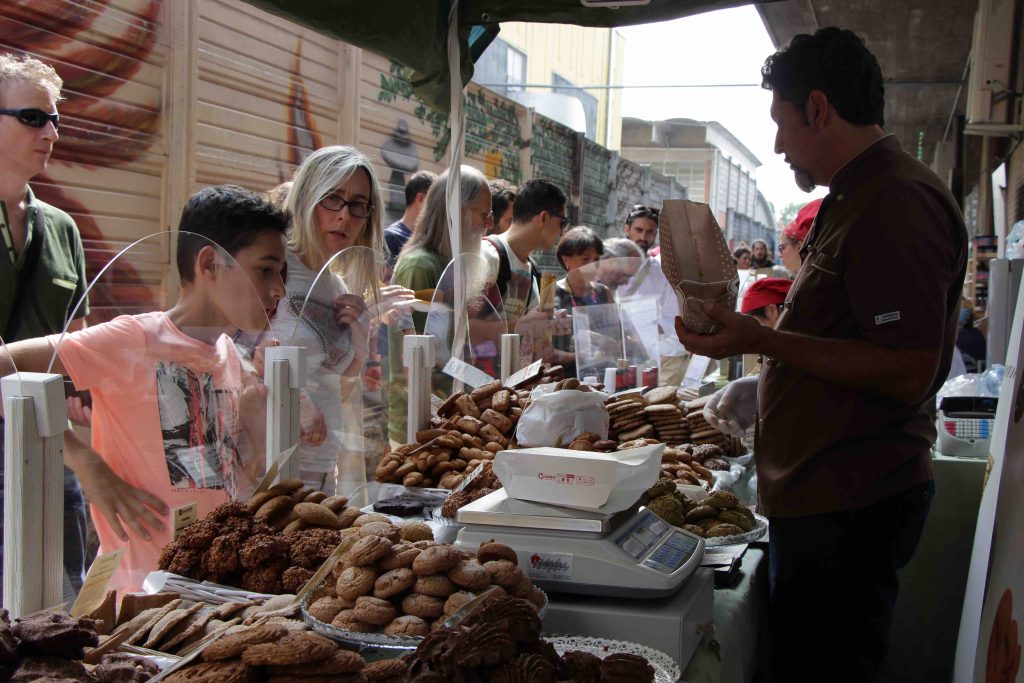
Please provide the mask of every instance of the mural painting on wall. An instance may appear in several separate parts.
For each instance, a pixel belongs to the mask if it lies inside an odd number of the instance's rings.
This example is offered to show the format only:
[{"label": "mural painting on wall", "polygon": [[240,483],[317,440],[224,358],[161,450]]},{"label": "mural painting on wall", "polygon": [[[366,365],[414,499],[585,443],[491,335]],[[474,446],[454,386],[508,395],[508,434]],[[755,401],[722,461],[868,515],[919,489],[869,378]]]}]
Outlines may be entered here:
[{"label": "mural painting on wall", "polygon": [[290,71],[290,81],[288,97],[287,119],[288,123],[287,134],[287,163],[291,168],[282,168],[280,172],[280,182],[286,182],[291,178],[294,171],[310,153],[323,146],[323,140],[314,123],[310,107],[308,94],[301,74],[302,52],[302,38],[299,37],[296,46]]},{"label": "mural painting on wall", "polygon": [[[59,107],[65,124],[51,162],[80,168],[115,167],[140,158],[147,151],[160,126],[161,110],[159,100],[142,106],[123,106],[110,99],[121,87],[132,80],[154,48],[156,36],[155,26],[162,0],[151,0],[137,14],[116,10],[126,27],[119,37],[99,33],[107,42],[76,42],[79,34],[90,29],[108,8],[109,0],[90,3],[88,7],[73,3],[24,1],[0,3],[0,49],[31,54],[54,66],[64,82],[65,101]],[[156,305],[156,297],[127,259],[115,263],[89,295],[95,323],[122,312],[151,309]],[[88,276],[92,278],[116,253],[89,209],[57,184],[48,174],[35,177],[31,184],[37,197],[72,214],[85,244]]]},{"label": "mural painting on wall", "polygon": [[[525,179],[518,152],[530,144],[523,138],[516,105],[482,89],[467,93],[465,110],[466,126],[465,151],[467,156],[482,156],[486,163],[485,173],[492,178],[502,178],[517,185]],[[409,69],[391,61],[388,74],[381,74],[378,101],[393,102],[399,99],[416,102],[414,114],[421,123],[430,126],[435,142],[432,158],[439,163],[447,152],[451,134],[447,115],[432,109],[415,95],[409,81]]]}]

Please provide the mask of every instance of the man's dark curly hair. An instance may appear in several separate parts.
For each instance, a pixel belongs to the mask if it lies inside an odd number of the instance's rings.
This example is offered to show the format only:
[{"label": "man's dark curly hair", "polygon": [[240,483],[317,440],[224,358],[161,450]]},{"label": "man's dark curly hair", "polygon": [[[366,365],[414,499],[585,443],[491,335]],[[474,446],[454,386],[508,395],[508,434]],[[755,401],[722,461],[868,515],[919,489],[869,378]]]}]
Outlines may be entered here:
[{"label": "man's dark curly hair", "polygon": [[761,70],[763,88],[775,92],[780,99],[791,103],[804,112],[809,94],[814,90],[821,90],[842,119],[854,125],[884,125],[884,89],[882,73],[876,58],[867,48],[863,40],[850,30],[833,27],[818,29],[813,35],[801,34],[794,37],[788,47],[781,49],[767,58]]}]

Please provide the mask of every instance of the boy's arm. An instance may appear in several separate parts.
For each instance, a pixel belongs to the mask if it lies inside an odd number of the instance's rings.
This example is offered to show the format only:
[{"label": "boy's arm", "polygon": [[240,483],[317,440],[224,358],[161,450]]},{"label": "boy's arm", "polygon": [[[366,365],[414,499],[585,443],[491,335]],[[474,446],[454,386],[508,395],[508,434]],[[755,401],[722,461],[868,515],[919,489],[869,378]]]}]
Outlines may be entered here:
[{"label": "boy's arm", "polygon": [[[46,373],[53,354],[53,349],[46,338],[41,337],[12,343],[0,348],[0,378],[13,374],[17,371]],[[63,375],[65,370],[58,355],[50,372]],[[3,401],[0,395],[0,416],[3,416]]]},{"label": "boy's arm", "polygon": [[130,539],[121,522],[128,524],[134,532],[147,540],[151,538],[149,529],[162,533],[166,528],[153,511],[165,516],[169,513],[169,508],[162,500],[141,489],[133,487],[117,476],[96,451],[86,444],[70,429],[64,432],[65,451],[64,455],[65,463],[77,474],[86,498],[91,504],[95,505],[121,540],[126,542]]}]

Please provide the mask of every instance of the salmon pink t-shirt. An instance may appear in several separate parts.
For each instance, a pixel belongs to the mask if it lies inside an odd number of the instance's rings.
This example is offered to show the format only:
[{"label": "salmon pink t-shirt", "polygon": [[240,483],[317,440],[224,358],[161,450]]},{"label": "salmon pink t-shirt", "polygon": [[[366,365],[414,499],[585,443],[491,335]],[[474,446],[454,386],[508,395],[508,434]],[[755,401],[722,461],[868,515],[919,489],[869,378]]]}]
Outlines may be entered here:
[{"label": "salmon pink t-shirt", "polygon": [[[161,499],[171,510],[195,502],[200,519],[236,491],[242,457],[239,452],[239,401],[242,385],[242,367],[233,342],[223,334],[213,347],[186,335],[173,324],[165,312],[122,317],[65,336],[58,349],[60,360],[77,388],[90,390],[93,402],[92,445],[114,472],[126,482]],[[171,541],[172,527],[170,515],[162,520],[167,531],[152,534],[148,542],[123,523],[129,535],[126,552],[110,587],[138,590],[147,573],[156,569],[161,549]],[[95,507],[91,512],[100,540],[100,553],[113,551],[125,544]],[[47,338],[55,348],[59,334]]]}]

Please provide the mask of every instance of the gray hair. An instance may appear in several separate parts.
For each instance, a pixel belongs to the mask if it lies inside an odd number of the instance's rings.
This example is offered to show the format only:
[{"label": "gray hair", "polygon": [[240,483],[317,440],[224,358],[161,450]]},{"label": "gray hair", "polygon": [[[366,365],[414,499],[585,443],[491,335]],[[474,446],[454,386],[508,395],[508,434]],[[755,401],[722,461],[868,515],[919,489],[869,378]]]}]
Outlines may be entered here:
[{"label": "gray hair", "polygon": [[643,250],[631,240],[626,238],[608,238],[603,241],[604,249],[603,259],[612,258],[644,258]]},{"label": "gray hair", "polygon": [[329,146],[318,149],[306,158],[296,172],[284,203],[284,209],[291,214],[292,226],[288,239],[288,247],[298,255],[320,268],[334,255],[325,253],[315,218],[315,206],[336,188],[348,181],[356,171],[362,169],[367,173],[370,183],[370,199],[371,213],[354,246],[366,247],[379,254],[385,253],[381,216],[384,210],[379,183],[372,164],[367,156],[350,146]]},{"label": "gray hair", "polygon": [[63,86],[63,81],[52,67],[39,60],[27,55],[17,56],[10,53],[0,53],[0,99],[4,94],[8,84],[17,82],[32,83],[46,90],[52,97],[55,103],[61,101],[61,90]]},{"label": "gray hair", "polygon": [[[412,235],[401,252],[399,257],[420,247],[441,255],[442,263],[446,264],[452,260],[451,247],[449,239],[447,222],[446,195],[449,173],[445,170],[431,186]],[[460,175],[460,194],[462,205],[461,227],[462,231],[462,249],[464,253],[479,253],[481,235],[471,235],[467,228],[472,222],[466,210],[467,205],[474,201],[485,191],[490,192],[487,177],[475,168],[463,164]]]}]

